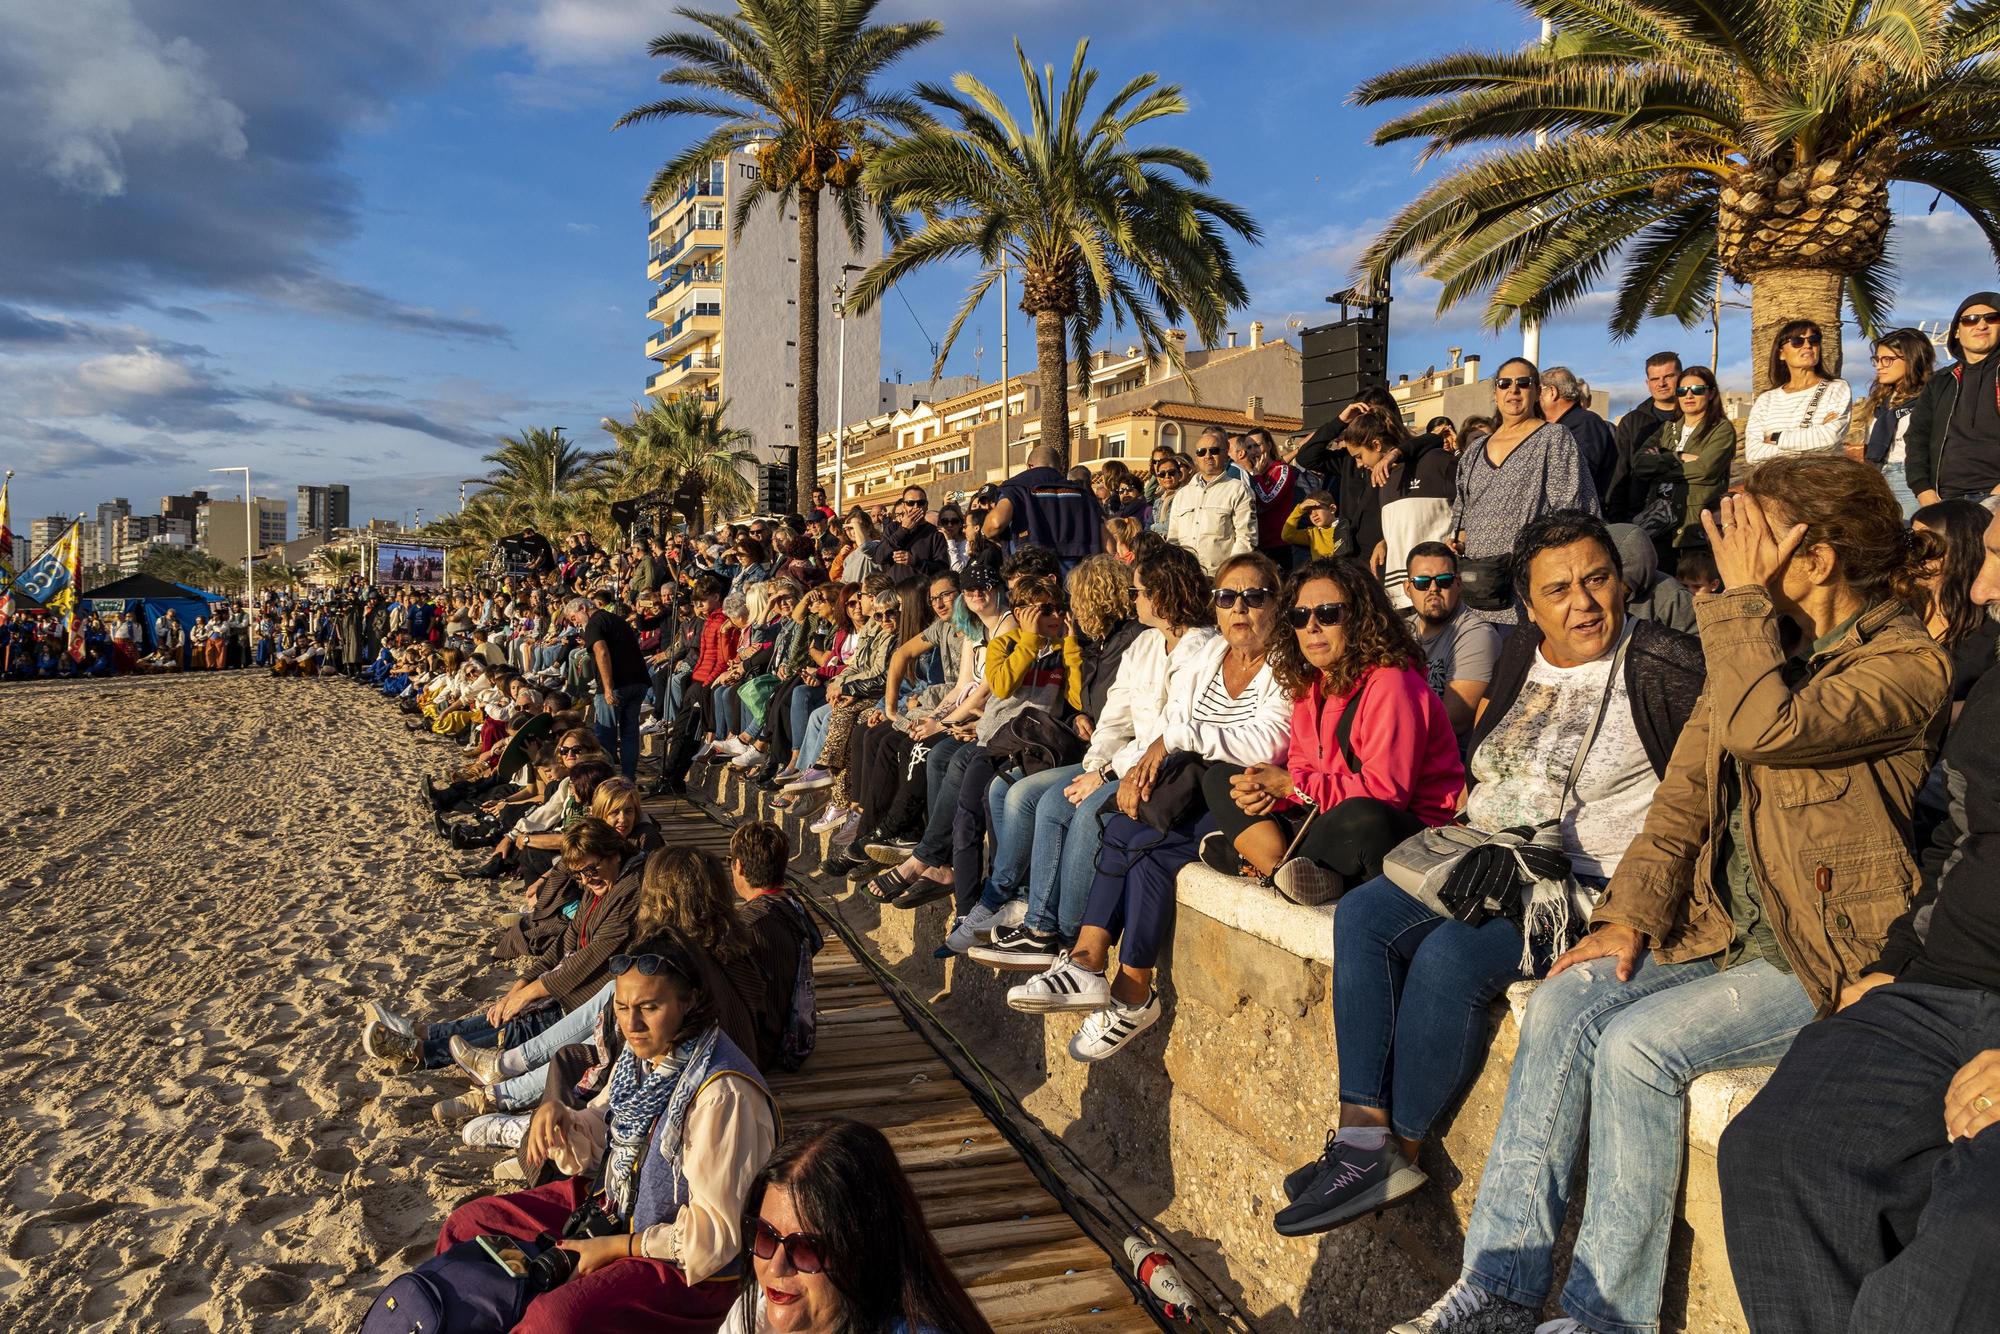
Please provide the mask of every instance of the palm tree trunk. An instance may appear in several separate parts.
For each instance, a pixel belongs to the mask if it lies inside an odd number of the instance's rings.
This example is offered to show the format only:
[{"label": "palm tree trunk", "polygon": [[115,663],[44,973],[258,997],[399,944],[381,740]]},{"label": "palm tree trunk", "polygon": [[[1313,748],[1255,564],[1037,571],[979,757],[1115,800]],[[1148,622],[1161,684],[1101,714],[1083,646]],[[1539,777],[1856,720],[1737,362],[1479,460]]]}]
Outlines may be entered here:
[{"label": "palm tree trunk", "polygon": [[1828,375],[1837,378],[1841,370],[1841,331],[1843,275],[1835,270],[1800,268],[1772,268],[1752,274],[1752,336],[1751,347],[1754,391],[1760,393],[1771,387],[1770,364],[1774,337],[1784,324],[1795,319],[1809,319],[1818,324],[1822,332],[1822,360]]},{"label": "palm tree trunk", "polygon": [[1040,385],[1040,443],[1057,447],[1067,467],[1070,455],[1066,338],[1066,320],[1059,312],[1043,311],[1032,314],[1035,321]]},{"label": "palm tree trunk", "polygon": [[794,452],[794,512],[802,515],[809,512],[811,492],[817,481],[820,295],[819,260],[819,217],[820,191],[800,189],[798,196],[799,240],[798,352],[796,448]]}]

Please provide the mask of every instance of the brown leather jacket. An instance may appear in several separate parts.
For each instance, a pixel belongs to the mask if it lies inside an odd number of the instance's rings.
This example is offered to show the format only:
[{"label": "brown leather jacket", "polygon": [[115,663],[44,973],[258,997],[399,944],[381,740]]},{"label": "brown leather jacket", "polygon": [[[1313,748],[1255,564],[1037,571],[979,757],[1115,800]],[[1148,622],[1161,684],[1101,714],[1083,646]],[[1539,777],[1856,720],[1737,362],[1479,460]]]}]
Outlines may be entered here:
[{"label": "brown leather jacket", "polygon": [[1592,924],[1619,923],[1643,932],[1662,963],[1715,957],[1729,947],[1735,928],[1727,903],[1716,891],[1718,830],[1727,829],[1720,770],[1726,760],[1736,764],[1744,796],[1747,853],[1763,891],[1764,910],[1787,960],[1822,1014],[1879,953],[1882,941],[1918,887],[1917,867],[1909,846],[1910,809],[1932,763],[1949,698],[1950,660],[1911,612],[1894,600],[1872,606],[1829,650],[1811,658],[1812,676],[1793,689],[1784,681],[1778,623],[1767,592],[1754,586],[1696,600],[1708,672],[1706,688],[1680,737],[1641,833],[1629,847],[1592,918]]}]

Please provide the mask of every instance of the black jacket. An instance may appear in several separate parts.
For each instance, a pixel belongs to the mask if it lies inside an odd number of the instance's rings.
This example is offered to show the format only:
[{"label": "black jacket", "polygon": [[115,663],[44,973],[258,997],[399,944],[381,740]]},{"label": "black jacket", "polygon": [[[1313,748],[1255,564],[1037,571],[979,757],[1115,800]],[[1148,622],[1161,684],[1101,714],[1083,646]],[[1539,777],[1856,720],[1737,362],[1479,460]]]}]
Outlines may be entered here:
[{"label": "black jacket", "polygon": [[[926,519],[912,526],[892,528],[878,544],[874,557],[884,573],[897,585],[930,578],[949,567],[949,551],[941,531]],[[907,550],[912,558],[907,565],[896,563],[892,556],[898,550]]]},{"label": "black jacket", "polygon": [[[1624,673],[1635,726],[1656,775],[1663,776],[1674,747],[1705,683],[1705,667],[1700,640],[1648,620],[1634,620]],[[1526,620],[1506,639],[1495,667],[1483,713],[1467,740],[1468,756],[1493,731],[1517,699],[1542,640],[1541,632]]]}]

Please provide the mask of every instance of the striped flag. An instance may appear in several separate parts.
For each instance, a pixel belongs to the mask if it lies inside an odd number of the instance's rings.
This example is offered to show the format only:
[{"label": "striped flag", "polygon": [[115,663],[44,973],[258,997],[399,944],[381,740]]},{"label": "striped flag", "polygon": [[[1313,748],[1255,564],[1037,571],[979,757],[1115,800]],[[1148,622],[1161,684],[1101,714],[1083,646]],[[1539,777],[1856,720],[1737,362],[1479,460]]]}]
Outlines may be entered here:
[{"label": "striped flag", "polygon": [[0,625],[5,625],[14,615],[13,585],[16,572],[13,567],[13,539],[9,518],[9,494],[13,472],[9,470],[0,481]]},{"label": "striped flag", "polygon": [[73,523],[67,538],[68,545],[65,560],[68,583],[64,621],[69,653],[74,660],[81,663],[85,655],[85,625],[81,601],[82,581],[82,556],[80,527],[82,519],[80,514],[77,522]]}]

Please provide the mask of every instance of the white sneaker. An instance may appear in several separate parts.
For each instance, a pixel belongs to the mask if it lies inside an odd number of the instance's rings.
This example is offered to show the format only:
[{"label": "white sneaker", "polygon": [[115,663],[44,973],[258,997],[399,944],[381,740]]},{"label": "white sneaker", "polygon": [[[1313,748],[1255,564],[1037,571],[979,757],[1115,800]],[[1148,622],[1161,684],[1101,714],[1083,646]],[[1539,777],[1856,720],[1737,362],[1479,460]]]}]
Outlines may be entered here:
[{"label": "white sneaker", "polygon": [[810,832],[817,834],[827,833],[836,829],[848,819],[850,814],[847,807],[831,804],[827,808],[809,827]]},{"label": "white sneaker", "polygon": [[1572,1318],[1564,1317],[1543,1324],[1537,1327],[1535,1334],[1591,1334],[1590,1330],[1580,1322]]},{"label": "white sneaker", "polygon": [[717,743],[714,738],[710,737],[701,744],[691,757],[691,761],[699,761],[703,759],[713,750],[717,748]]},{"label": "white sneaker", "polygon": [[767,760],[766,754],[752,746],[746,748],[729,763],[731,768],[741,770],[749,770],[762,766]]},{"label": "white sneaker", "polygon": [[1065,1011],[1096,1011],[1110,1002],[1109,983],[1104,974],[1091,971],[1072,962],[1069,951],[1062,951],[1052,965],[1026,982],[1010,988],[1007,994],[1009,1008],[1028,1013],[1045,1013]]},{"label": "white sneaker", "polygon": [[830,787],[834,781],[830,772],[817,768],[809,768],[785,785],[782,790],[786,794],[796,794]]},{"label": "white sneaker", "polygon": [[1090,1063],[1102,1060],[1116,1053],[1155,1023],[1162,1013],[1157,991],[1152,991],[1143,1006],[1128,1006],[1115,1000],[1088,1016],[1068,1047],[1069,1055],[1077,1061]]},{"label": "white sneaker", "polygon": [[957,920],[948,935],[945,944],[952,953],[962,955],[974,945],[990,940],[997,913],[986,908],[983,903],[976,903],[972,909]]},{"label": "white sneaker", "polygon": [[739,756],[745,748],[742,743],[738,741],[733,737],[724,737],[713,742],[712,753],[731,757]]},{"label": "white sneaker", "polygon": [[531,1118],[528,1114],[488,1113],[473,1118],[462,1127],[461,1135],[465,1146],[477,1148],[516,1148],[523,1140]]},{"label": "white sneaker", "polygon": [[986,935],[988,939],[995,929],[1020,927],[1025,921],[1028,908],[1025,896],[1010,899],[996,911],[987,930]]},{"label": "white sneaker", "polygon": [[645,736],[658,735],[667,731],[667,725],[657,719],[650,719],[641,723],[639,731],[640,735]]}]

